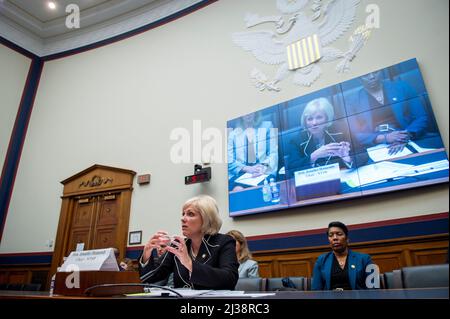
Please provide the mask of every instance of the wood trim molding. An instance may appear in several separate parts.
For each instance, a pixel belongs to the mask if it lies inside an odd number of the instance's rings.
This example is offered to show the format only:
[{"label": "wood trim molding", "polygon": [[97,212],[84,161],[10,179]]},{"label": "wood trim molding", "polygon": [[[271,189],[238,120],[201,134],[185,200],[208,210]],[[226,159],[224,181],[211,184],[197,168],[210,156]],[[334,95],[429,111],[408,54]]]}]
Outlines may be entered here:
[{"label": "wood trim molding", "polygon": [[131,170],[124,169],[112,167],[98,164],[95,164],[90,167],[81,171],[81,172],[77,173],[74,175],[60,182],[64,185],[65,185],[74,180],[78,178],[83,178],[88,175],[91,171],[93,171],[97,169],[103,171],[107,171],[123,173],[129,175],[133,175],[133,176],[137,173]]},{"label": "wood trim molding", "polygon": [[[370,254],[373,261],[379,266],[382,273],[408,266],[412,266],[441,263],[448,259],[449,233],[441,234],[382,240],[370,242],[363,242],[351,244],[350,248],[358,252]],[[299,276],[312,277],[314,265],[318,256],[329,251],[329,246],[317,246],[315,247],[304,247],[292,249],[284,249],[253,252],[253,257],[259,264],[260,272],[260,276],[269,278],[274,277]]]},{"label": "wood trim molding", "polygon": [[[437,234],[420,236],[388,239],[373,241],[366,242],[350,243],[349,246],[351,249],[355,249],[381,246],[381,247],[398,243],[405,243],[407,242],[411,244],[415,243],[430,242],[434,241],[439,240],[449,239],[449,234],[448,233],[444,234]],[[269,254],[271,255],[295,253],[314,252],[328,251],[329,247],[328,245],[318,246],[304,247],[284,249],[268,250],[261,250],[256,252],[252,252],[253,257],[261,256]]]}]

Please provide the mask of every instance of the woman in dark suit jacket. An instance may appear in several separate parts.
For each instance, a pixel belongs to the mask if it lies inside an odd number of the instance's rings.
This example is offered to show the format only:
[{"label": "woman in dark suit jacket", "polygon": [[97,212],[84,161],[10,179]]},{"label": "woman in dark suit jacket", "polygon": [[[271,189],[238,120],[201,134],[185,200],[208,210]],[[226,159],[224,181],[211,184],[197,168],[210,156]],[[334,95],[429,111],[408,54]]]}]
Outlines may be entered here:
[{"label": "woman in dark suit jacket", "polygon": [[[139,261],[139,268],[142,282],[153,283],[166,279],[173,271],[174,275],[174,288],[206,289],[228,289],[233,290],[238,280],[238,263],[235,251],[235,240],[230,236],[218,233],[222,223],[220,219],[216,202],[211,196],[202,195],[188,200],[183,206],[181,219],[183,236],[174,236],[170,238],[166,232],[160,231],[154,234],[147,243]],[[165,250],[157,262],[154,257],[157,248]]]},{"label": "woman in dark suit jacket", "polygon": [[[342,222],[333,222],[329,224],[327,234],[332,251],[319,256],[315,264],[313,273],[312,290],[355,290],[368,288],[366,282],[367,277],[377,265],[373,264],[370,256],[366,254],[358,253],[348,249],[348,229]],[[367,266],[372,265],[372,267]]]},{"label": "woman in dark suit jacket", "polygon": [[337,163],[343,168],[351,168],[353,165],[353,161],[350,155],[350,145],[349,138],[345,136],[343,132],[332,132],[328,130],[333,123],[334,117],[334,109],[330,102],[325,98],[318,98],[309,102],[305,107],[300,119],[304,130],[300,132],[299,136],[292,140],[289,145],[290,149],[287,164],[287,168],[293,175],[293,171],[298,170]]}]

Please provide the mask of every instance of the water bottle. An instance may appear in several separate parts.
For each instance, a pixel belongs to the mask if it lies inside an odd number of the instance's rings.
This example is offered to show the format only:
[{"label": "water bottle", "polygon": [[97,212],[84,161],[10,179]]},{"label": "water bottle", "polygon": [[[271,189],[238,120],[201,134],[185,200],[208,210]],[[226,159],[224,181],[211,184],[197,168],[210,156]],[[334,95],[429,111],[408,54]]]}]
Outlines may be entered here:
[{"label": "water bottle", "polygon": [[[54,292],[55,282],[56,276],[56,272],[51,278],[50,289],[49,296],[52,297]],[[57,270],[57,272],[60,271],[61,267],[58,267]]]},{"label": "water bottle", "polygon": [[270,178],[270,184],[269,184],[272,195],[271,203],[276,203],[280,202],[280,197],[279,188],[277,184],[275,182],[274,178]]},{"label": "water bottle", "polygon": [[264,202],[270,202],[272,199],[272,194],[271,189],[267,180],[266,178],[264,181],[264,184],[262,188],[263,198]]},{"label": "water bottle", "polygon": [[50,289],[49,296],[51,297],[53,296],[55,283],[56,273],[51,277]]}]

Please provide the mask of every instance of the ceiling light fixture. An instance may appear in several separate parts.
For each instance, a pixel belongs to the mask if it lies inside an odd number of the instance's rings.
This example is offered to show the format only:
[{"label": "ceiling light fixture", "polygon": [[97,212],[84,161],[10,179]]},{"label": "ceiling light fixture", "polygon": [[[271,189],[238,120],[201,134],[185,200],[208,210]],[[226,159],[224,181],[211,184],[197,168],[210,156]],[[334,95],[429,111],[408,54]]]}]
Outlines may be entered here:
[{"label": "ceiling light fixture", "polygon": [[48,7],[53,10],[56,9],[56,4],[54,2],[50,1],[49,3],[48,1]]}]

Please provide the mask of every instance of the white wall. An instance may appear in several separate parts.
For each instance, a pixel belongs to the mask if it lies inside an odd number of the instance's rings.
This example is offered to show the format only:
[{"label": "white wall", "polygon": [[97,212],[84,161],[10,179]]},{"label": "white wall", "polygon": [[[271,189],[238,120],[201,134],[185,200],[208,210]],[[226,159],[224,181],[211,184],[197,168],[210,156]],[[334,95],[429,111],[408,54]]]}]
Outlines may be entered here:
[{"label": "white wall", "polygon": [[[352,64],[351,73],[341,75],[334,71],[336,63],[322,64],[324,74],[311,88],[298,87],[288,79],[281,84],[282,92],[259,92],[250,84],[249,71],[256,66],[273,77],[276,68],[259,63],[248,53],[235,46],[231,40],[231,33],[245,30],[243,18],[247,12],[269,15],[276,14],[275,0],[226,0],[212,4],[201,10],[163,26],[123,41],[84,53],[49,62],[45,64],[19,168],[7,222],[0,248],[0,252],[46,251],[44,242],[55,237],[60,209],[62,189],[60,181],[96,163],[135,170],[139,174],[152,173],[151,185],[135,187],[132,199],[130,230],[144,230],[144,239],[158,229],[165,229],[172,233],[179,233],[180,207],[185,200],[198,193],[207,193],[217,197],[224,222],[223,232],[236,227],[249,236],[311,229],[325,227],[330,220],[339,220],[351,224],[444,212],[448,212],[448,184],[335,203],[233,219],[228,218],[227,169],[225,164],[214,164],[212,181],[203,185],[184,186],[183,177],[192,173],[193,164],[176,165],[170,162],[169,152],[174,142],[168,139],[173,128],[182,127],[192,130],[192,120],[201,119],[203,128],[214,127],[225,130],[227,120],[319,89],[414,57],[418,59],[442,135],[448,151],[448,54],[448,1],[406,0],[389,1],[363,0],[358,10],[358,18],[352,29],[365,22],[365,6],[370,3],[378,3],[381,9],[381,28],[374,31],[371,38]],[[347,47],[348,33],[334,45],[342,50]]]},{"label": "white wall", "polygon": [[31,61],[30,59],[20,54],[5,46],[0,44],[0,121],[0,172],[4,163],[11,135],[19,106]]}]

